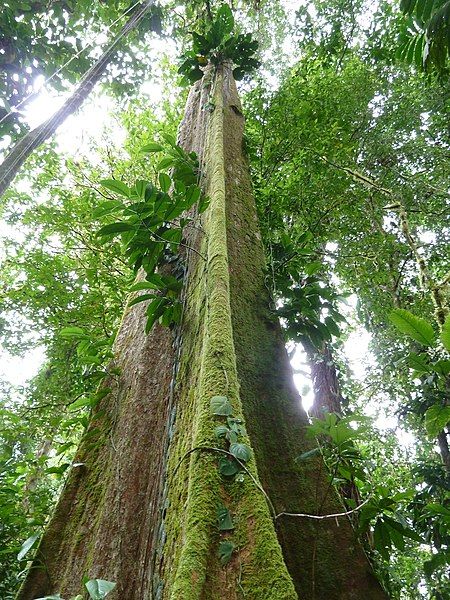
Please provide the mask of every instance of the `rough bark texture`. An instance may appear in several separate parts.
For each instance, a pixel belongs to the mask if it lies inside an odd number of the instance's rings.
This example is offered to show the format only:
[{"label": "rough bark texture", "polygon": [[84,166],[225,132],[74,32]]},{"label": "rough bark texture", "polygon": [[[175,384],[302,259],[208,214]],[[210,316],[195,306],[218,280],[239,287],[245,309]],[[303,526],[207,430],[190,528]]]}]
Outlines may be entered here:
[{"label": "rough bark texture", "polygon": [[[265,286],[265,263],[252,193],[248,167],[242,149],[243,118],[233,81],[230,83],[224,127],[226,135],[224,142],[227,185],[228,244],[231,282],[231,301],[234,338],[241,395],[248,433],[255,452],[260,480],[275,506],[277,512],[285,511],[324,514],[341,510],[336,498],[330,491],[321,465],[296,464],[295,457],[305,450],[305,426],[308,418],[301,407],[299,395],[293,384],[292,373],[278,323],[269,312],[269,293]],[[283,551],[284,557],[299,597],[308,600],[381,599],[386,597],[375,577],[348,521],[341,518],[338,526],[334,520],[318,522],[299,518],[281,518],[277,521],[279,538]]]},{"label": "rough bark texture", "polygon": [[174,353],[171,332],[158,326],[147,337],[144,332],[146,318],[144,308],[138,305],[125,314],[115,347],[116,363],[123,373],[117,380],[105,383],[113,391],[99,404],[99,411],[105,411],[105,415],[92,421],[83,439],[74,461],[84,465],[72,469],[53,516],[40,544],[33,566],[18,596],[19,600],[30,600],[60,591],[63,599],[82,592],[82,580],[85,575],[117,582],[116,598],[136,599],[151,598],[151,564],[153,557],[153,531],[159,517],[159,485],[164,465],[163,459],[169,414],[169,401]]},{"label": "rough bark texture", "polygon": [[[157,328],[145,338],[143,309],[138,305],[126,314],[116,349],[123,375],[112,394],[102,402],[107,415],[90,426],[76,460],[86,466],[73,470],[38,552],[48,571],[32,570],[19,598],[25,600],[59,590],[64,598],[79,591],[82,575],[117,581],[118,589],[109,596],[113,600],[237,600],[242,598],[273,600],[361,600],[380,600],[385,598],[347,521],[314,521],[281,517],[274,521],[259,482],[268,493],[277,512],[336,512],[337,500],[330,490],[320,463],[300,467],[294,460],[304,449],[306,418],[296,391],[278,323],[269,312],[269,295],[265,287],[265,266],[248,169],[242,150],[243,117],[230,67],[224,66],[214,75],[211,71],[192,89],[179,139],[185,148],[199,152],[204,176],[203,184],[212,201],[207,211],[189,230],[187,244],[198,250],[187,254],[188,269],[183,319],[178,336],[179,362],[168,330]],[[226,442],[215,437],[215,427],[227,421],[210,413],[210,398],[215,395],[226,395],[232,404],[234,416],[245,420],[248,434],[240,440],[252,446],[254,454],[241,478],[225,479],[218,471],[220,453],[212,447],[227,449]],[[223,532],[218,528],[217,509],[224,504],[233,516],[234,530]],[[226,567],[219,564],[219,544],[225,540],[234,542],[234,551]],[[174,363],[178,381],[174,398],[169,394]],[[170,452],[166,470],[166,441],[170,438]]]},{"label": "rough bark texture", "polygon": [[[241,481],[223,479],[218,470],[219,453],[205,448],[227,447],[215,437],[215,428],[227,420],[210,413],[210,398],[216,395],[227,396],[233,406],[234,416],[243,419],[232,327],[229,282],[231,265],[228,258],[226,205],[228,198],[224,167],[228,123],[226,117],[233,109],[236,93],[229,68],[220,69],[209,84],[207,78],[191,92],[190,115],[200,116],[196,126],[192,125],[189,134],[206,142],[201,164],[205,175],[204,185],[211,202],[200,224],[202,233],[195,238],[203,260],[197,255],[191,257],[183,329],[182,354],[178,382],[176,430],[172,445],[168,481],[167,511],[164,526],[167,538],[161,573],[161,593],[164,598],[182,600],[221,599],[256,598],[296,600],[297,596],[283,558],[265,498],[256,485],[257,477],[254,461],[247,463],[255,482],[246,473]],[[218,527],[217,510],[223,504],[232,514],[235,527],[233,531],[221,532]],[[221,567],[219,559],[219,543],[232,540],[236,548],[227,567]],[[204,105],[212,108],[205,123]],[[239,441],[249,442],[246,437]]]},{"label": "rough bark texture", "polygon": [[311,377],[313,385],[314,397],[314,402],[311,411],[311,415],[321,418],[324,412],[333,412],[338,414],[342,414],[342,397],[333,358],[330,350],[325,343],[321,351],[318,351],[309,341],[304,341],[303,345],[307,354],[309,363],[311,370]]}]

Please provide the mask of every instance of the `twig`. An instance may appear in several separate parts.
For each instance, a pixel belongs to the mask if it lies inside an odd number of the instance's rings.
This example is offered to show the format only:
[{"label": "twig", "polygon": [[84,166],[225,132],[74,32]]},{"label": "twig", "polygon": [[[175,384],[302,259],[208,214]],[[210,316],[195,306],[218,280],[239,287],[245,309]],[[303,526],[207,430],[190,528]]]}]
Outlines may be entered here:
[{"label": "twig", "polygon": [[297,517],[309,518],[313,519],[320,520],[331,518],[336,518],[349,515],[361,509],[364,505],[368,503],[371,498],[370,495],[365,501],[355,508],[345,512],[332,514],[322,515],[314,515],[302,513],[296,513],[282,512],[276,515],[275,520],[282,516]]}]

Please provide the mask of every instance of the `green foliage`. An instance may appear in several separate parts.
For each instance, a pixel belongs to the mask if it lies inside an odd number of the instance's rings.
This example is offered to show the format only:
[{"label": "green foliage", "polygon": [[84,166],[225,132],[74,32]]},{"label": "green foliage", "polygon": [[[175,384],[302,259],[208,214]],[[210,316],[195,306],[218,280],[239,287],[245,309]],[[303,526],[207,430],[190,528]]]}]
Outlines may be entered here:
[{"label": "green foliage", "polygon": [[259,66],[260,62],[253,57],[258,47],[258,42],[252,39],[251,34],[244,34],[232,35],[235,26],[234,19],[231,9],[227,4],[223,4],[218,10],[215,17],[208,26],[204,35],[194,32],[193,36],[192,49],[184,54],[178,72],[184,76],[183,80],[186,85],[191,84],[202,78],[204,73],[202,67],[209,62],[216,67],[223,62],[230,61],[235,65],[233,72],[235,79],[240,80],[248,73]]},{"label": "green foliage", "polygon": [[450,352],[450,314],[446,319],[442,328],[441,337],[441,339],[442,343],[447,351]]},{"label": "green foliage", "polygon": [[210,407],[212,414],[220,416],[229,416],[233,414],[233,410],[231,404],[226,396],[213,396],[210,401]]},{"label": "green foliage", "polygon": [[[264,80],[246,95],[247,145],[267,259],[266,284],[276,303],[271,312],[281,317],[286,338],[319,352],[328,345],[337,359],[340,382],[351,411],[378,410],[390,418],[387,431],[374,430],[344,411],[345,419],[330,415],[312,425],[321,446],[299,456],[299,466],[320,455],[326,459],[331,485],[340,490],[356,485],[366,504],[350,516],[364,538],[374,538],[370,552],[380,570],[389,571],[392,598],[420,599],[423,587],[430,598],[448,597],[448,479],[432,439],[448,422],[449,319],[437,343],[432,324],[434,306],[422,289],[417,267],[394,208],[400,197],[408,216],[411,232],[434,281],[445,279],[449,261],[449,237],[445,222],[448,181],[448,85],[393,64],[397,17],[392,3],[380,2],[367,39],[360,22],[366,23],[366,3],[314,2],[299,9],[293,45],[304,58],[284,73],[276,90]],[[121,151],[110,148],[87,164],[83,158],[65,163],[52,150],[31,162],[24,179],[33,180],[32,193],[16,192],[8,197],[4,214],[8,227],[24,233],[24,240],[6,240],[1,285],[3,297],[2,338],[7,350],[20,352],[36,344],[27,331],[38,331],[47,353],[47,362],[24,394],[5,387],[0,412],[0,481],[1,554],[0,596],[10,600],[30,554],[17,561],[22,544],[39,533],[60,485],[72,464],[74,447],[93,407],[102,400],[95,389],[107,372],[114,335],[129,289],[134,295],[129,305],[148,302],[149,326],[158,320],[167,326],[179,319],[179,296],[184,274],[179,260],[181,223],[189,224],[184,207],[202,201],[190,158],[178,154],[174,140],[160,144],[161,132],[174,133],[183,99],[162,102],[167,126],[147,110],[146,103],[133,104],[122,119],[130,133]],[[192,51],[186,54],[183,74],[192,81],[202,77],[204,64],[233,60],[237,77],[254,66],[255,41],[236,32],[231,11],[223,6],[204,28],[196,18],[205,8],[183,4],[183,31],[195,29]],[[94,11],[81,2],[55,27],[59,15],[39,10],[9,25],[19,34],[14,41],[21,45],[38,22],[55,37],[42,36],[35,50],[39,71],[46,75],[75,52],[58,44],[70,33],[100,31],[124,6],[108,3],[95,7],[97,17],[85,28],[76,11]],[[448,49],[440,33],[449,27],[447,16],[427,32],[427,24],[447,3],[410,2],[402,57],[421,66],[428,39],[427,63],[432,64],[434,43],[441,45],[440,64],[448,60]],[[240,463],[251,457],[243,424],[235,417],[225,396],[210,413],[218,418],[214,436],[232,456],[218,455],[218,469],[226,484],[234,485],[244,473]],[[352,328],[371,333],[371,356],[363,383],[352,377],[342,349]],[[290,26],[278,6],[268,3],[258,13],[258,27],[267,57],[273,32],[280,47]],[[218,499],[217,527],[224,560],[230,560],[235,546],[223,536],[233,536],[231,513]],[[148,80],[144,70],[129,70],[124,51],[119,56],[127,90],[116,80],[111,90],[134,94],[133,82]],[[90,60],[74,62],[56,85],[74,82]],[[24,61],[5,75],[20,73],[16,102],[35,74],[24,74]],[[261,77],[282,71],[278,47],[261,72]],[[174,71],[166,63],[162,75],[167,89],[174,89]],[[395,436],[400,431],[413,437],[414,450],[401,446]],[[144,237],[155,250],[155,267],[143,241]],[[347,309],[341,291],[354,294]],[[388,316],[394,308],[397,332]],[[347,509],[356,508],[356,500],[347,499]],[[136,257],[126,252],[135,241]],[[137,265],[140,255],[151,268]],[[241,28],[255,26],[252,16]],[[147,65],[139,50],[134,58]],[[186,176],[185,189],[175,184]],[[381,189],[395,192],[389,200]],[[133,281],[137,270],[145,279]],[[92,181],[104,182],[98,191]],[[11,12],[8,3],[2,19]]]},{"label": "green foliage", "polygon": [[428,68],[432,66],[440,71],[444,71],[450,54],[450,2],[446,0],[401,0],[400,7],[403,13],[409,17],[404,25],[400,40],[400,45],[398,54],[400,58],[410,63],[414,63],[418,66]]},{"label": "green foliage", "polygon": [[[131,14],[121,17],[128,7],[118,0],[101,4],[95,4],[85,1],[68,0],[54,3],[49,7],[45,1],[17,2],[6,0],[0,16],[1,49],[0,58],[1,71],[0,82],[0,139],[5,140],[6,136],[15,137],[26,129],[21,117],[24,106],[6,117],[9,111],[34,93],[34,85],[37,77],[51,78],[48,85],[52,90],[63,91],[78,81],[94,61],[87,41],[94,40],[101,34],[111,37],[117,34]],[[141,29],[130,34],[127,41],[134,44],[133,50],[122,44],[113,63],[115,81],[112,87],[119,95],[135,95],[136,83],[140,83],[142,69],[146,67],[148,59],[147,53],[136,53],[136,46],[141,44],[139,37],[145,32],[152,31],[161,32],[161,9],[154,5],[140,24]],[[117,19],[118,23],[108,30]]]},{"label": "green foliage", "polygon": [[234,529],[234,526],[231,515],[229,511],[225,506],[222,505],[217,508],[217,516],[219,528],[220,531],[229,531]]},{"label": "green foliage", "polygon": [[433,345],[435,340],[435,336],[433,328],[425,319],[413,315],[410,311],[403,309],[396,309],[390,313],[389,318],[399,331],[411,337],[423,345],[428,347]]},{"label": "green foliage", "polygon": [[109,593],[115,589],[116,583],[104,580],[98,579],[93,579],[95,580],[90,580],[85,583],[85,586],[91,599],[92,600],[101,600],[106,597]]},{"label": "green foliage", "polygon": [[[159,188],[151,182],[139,178],[131,188],[119,180],[101,180],[101,186],[118,196],[125,197],[126,201],[110,198],[96,207],[95,214],[98,218],[112,217],[121,219],[102,226],[96,234],[103,242],[121,236],[124,257],[136,275],[142,269],[145,275],[144,281],[140,281],[132,287],[132,291],[150,290],[150,293],[138,294],[129,302],[129,306],[148,301],[146,311],[147,315],[146,332],[150,331],[157,320],[165,327],[181,322],[182,305],[179,298],[182,287],[183,269],[174,270],[175,276],[170,274],[165,275],[155,272],[165,265],[169,265],[176,257],[183,235],[183,228],[192,220],[187,217],[180,218],[183,213],[187,215],[196,204],[199,213],[206,209],[208,202],[197,183],[198,171],[198,163],[194,153],[188,154],[169,136],[165,136],[165,140],[169,147],[166,152],[166,157],[157,164]],[[153,143],[143,147],[144,152],[160,152],[164,150],[163,146]],[[170,177],[164,170],[171,168]]]},{"label": "green foliage", "polygon": [[[117,584],[106,580],[96,579],[89,580],[87,577],[83,582],[86,588],[88,595],[91,600],[103,600],[109,593],[115,589]],[[63,600],[59,593],[58,595],[45,596],[36,600]],[[82,600],[83,596],[79,595],[71,598],[70,600]]]}]

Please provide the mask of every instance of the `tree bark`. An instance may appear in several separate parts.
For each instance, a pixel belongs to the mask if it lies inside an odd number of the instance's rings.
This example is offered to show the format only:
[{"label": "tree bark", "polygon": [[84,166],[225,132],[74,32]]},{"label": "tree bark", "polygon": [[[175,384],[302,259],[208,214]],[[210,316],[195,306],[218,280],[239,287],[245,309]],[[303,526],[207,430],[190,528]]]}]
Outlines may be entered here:
[{"label": "tree bark", "polygon": [[134,29],[153,4],[155,0],[145,0],[133,13],[116,38],[84,76],[76,89],[59,110],[54,113],[50,118],[22,137],[10,151],[0,166],[0,197],[4,194],[24,163],[34,150],[41,146],[43,142],[50,138],[64,121],[69,116],[79,109],[103,75],[108,65],[114,57],[120,42],[128,33]]},{"label": "tree bark", "polygon": [[[204,187],[211,205],[188,234],[187,245],[199,252],[188,251],[183,320],[173,347],[169,331],[156,327],[147,338],[144,334],[145,311],[138,304],[126,313],[115,350],[122,373],[114,392],[100,404],[106,416],[92,421],[75,462],[86,462],[83,468],[74,468],[41,543],[34,565],[45,564],[47,570],[32,569],[19,596],[20,600],[30,600],[44,594],[60,592],[63,597],[80,592],[82,574],[114,581],[118,584],[110,599],[236,600],[241,598],[275,600],[335,600],[386,599],[347,519],[318,521],[274,516],[281,512],[332,513],[341,508],[327,481],[322,464],[300,465],[294,459],[304,450],[307,419],[295,389],[278,322],[269,311],[269,295],[265,285],[265,263],[247,164],[242,151],[243,117],[230,67],[226,65],[208,73],[191,91],[179,137],[185,149],[198,151],[202,167]],[[226,396],[232,404],[234,417],[244,420],[248,434],[241,439],[253,448],[253,456],[239,478],[226,479],[217,468],[226,444],[215,437],[215,427],[227,421],[210,413],[210,398],[215,395]],[[217,509],[224,505],[231,513],[234,529],[223,531],[218,527]],[[223,542],[232,542],[234,548],[228,563],[222,566],[218,551]],[[88,450],[97,425],[101,433],[100,442]],[[175,393],[170,393],[173,372],[176,376]]]},{"label": "tree bark", "polygon": [[322,350],[316,349],[313,344],[305,340],[303,344],[311,370],[311,377],[313,385],[314,396],[314,400],[311,412],[312,415],[319,418],[323,417],[324,412],[331,412],[342,415],[342,397],[338,380],[336,370],[331,352],[328,346],[324,344]]}]

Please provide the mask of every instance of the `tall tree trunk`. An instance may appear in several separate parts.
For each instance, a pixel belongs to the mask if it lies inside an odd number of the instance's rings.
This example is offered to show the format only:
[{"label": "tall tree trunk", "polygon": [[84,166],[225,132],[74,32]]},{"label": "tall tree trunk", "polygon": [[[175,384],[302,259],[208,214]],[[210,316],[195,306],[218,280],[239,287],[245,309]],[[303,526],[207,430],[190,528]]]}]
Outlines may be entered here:
[{"label": "tall tree trunk", "polygon": [[23,136],[12,148],[0,166],[0,197],[3,195],[29,156],[48,139],[52,136],[61,124],[82,105],[105,72],[108,65],[114,57],[123,38],[135,28],[154,3],[154,0],[146,0],[136,8],[115,39],[83,77],[75,91],[51,117]]},{"label": "tall tree trunk", "polygon": [[[270,312],[264,273],[265,265],[247,164],[242,151],[243,117],[230,67],[223,66],[210,73],[191,90],[179,138],[185,149],[198,151],[210,205],[195,228],[190,229],[188,244],[199,252],[189,252],[183,321],[173,345],[169,331],[156,327],[147,338],[143,333],[146,312],[138,305],[126,313],[115,352],[123,373],[114,390],[101,404],[107,415],[92,421],[75,461],[86,464],[73,469],[38,551],[34,567],[44,563],[46,570],[32,569],[18,598],[25,600],[59,590],[65,596],[79,592],[82,574],[116,581],[119,587],[109,597],[124,599],[216,600],[220,599],[315,600],[386,599],[347,519],[317,521],[273,515],[282,512],[336,512],[338,505],[319,462],[305,467],[294,460],[305,449],[304,432],[307,419],[292,381],[292,374],[278,324]],[[229,398],[234,416],[245,421],[248,434],[242,440],[252,446],[254,455],[239,478],[228,480],[217,470],[226,445],[215,437],[215,428],[226,420],[210,413],[210,398],[217,395]],[[217,511],[223,505],[230,511],[234,528],[226,531],[219,529]],[[222,566],[218,553],[224,542],[232,542],[234,549],[228,563]],[[171,394],[172,373],[176,374],[176,392]],[[270,506],[260,486],[272,500]]]}]

